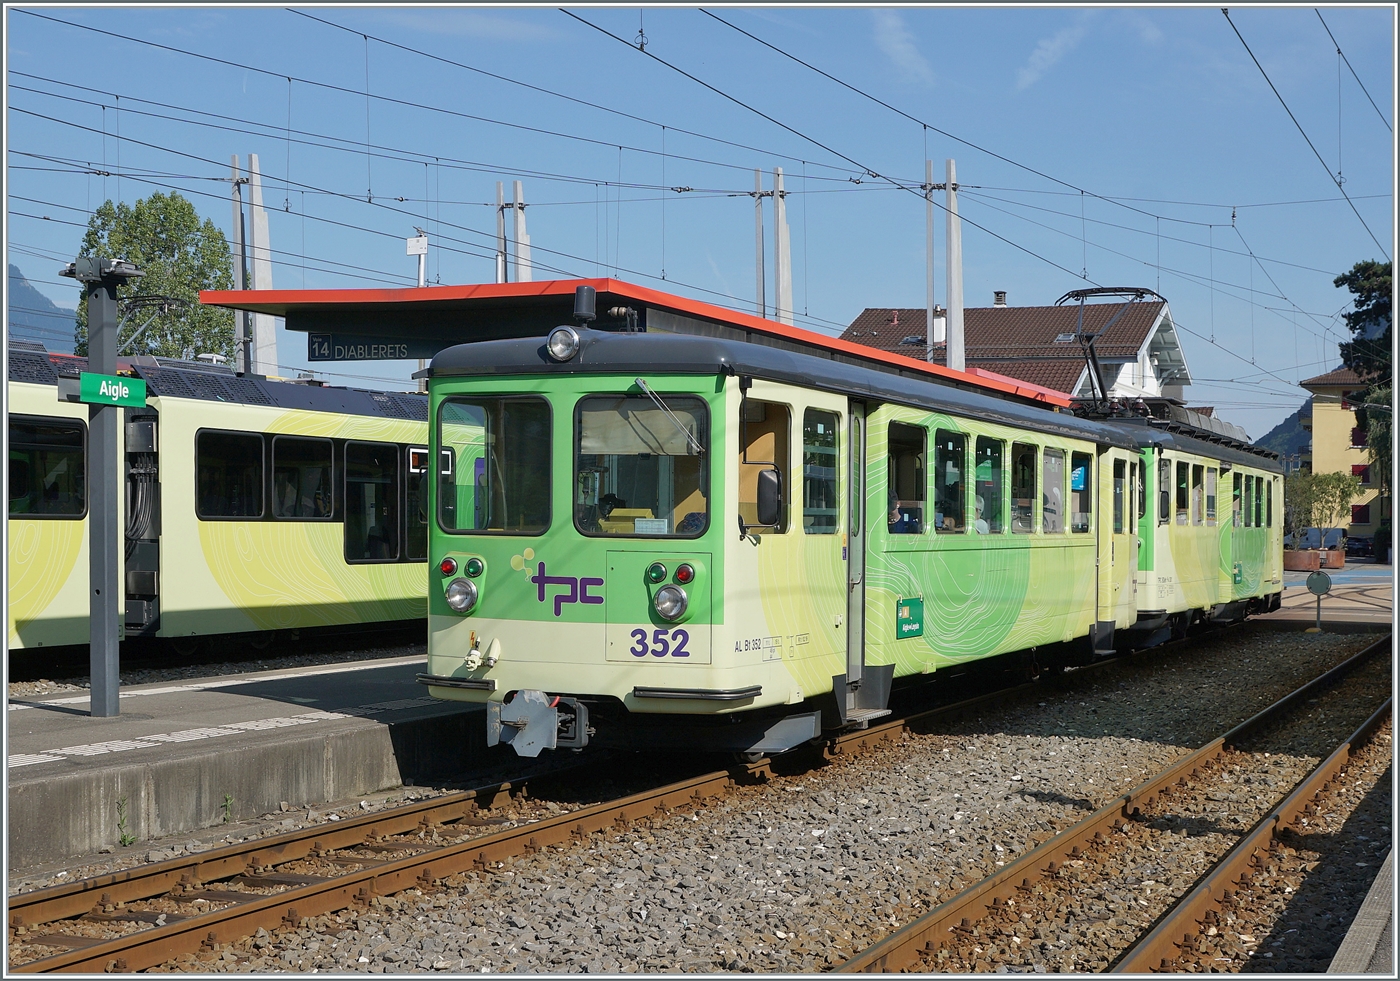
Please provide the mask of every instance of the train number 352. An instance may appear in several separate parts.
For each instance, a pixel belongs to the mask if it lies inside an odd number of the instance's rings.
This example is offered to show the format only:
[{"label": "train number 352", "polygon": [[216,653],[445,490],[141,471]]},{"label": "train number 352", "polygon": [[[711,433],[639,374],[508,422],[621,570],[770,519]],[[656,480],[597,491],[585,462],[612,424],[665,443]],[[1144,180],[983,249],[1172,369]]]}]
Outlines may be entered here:
[{"label": "train number 352", "polygon": [[663,628],[652,630],[649,635],[644,627],[631,630],[631,636],[635,642],[629,652],[635,657],[642,658],[649,655],[660,658],[666,657],[685,658],[691,656],[686,646],[690,638],[687,630],[679,628],[668,630]]}]

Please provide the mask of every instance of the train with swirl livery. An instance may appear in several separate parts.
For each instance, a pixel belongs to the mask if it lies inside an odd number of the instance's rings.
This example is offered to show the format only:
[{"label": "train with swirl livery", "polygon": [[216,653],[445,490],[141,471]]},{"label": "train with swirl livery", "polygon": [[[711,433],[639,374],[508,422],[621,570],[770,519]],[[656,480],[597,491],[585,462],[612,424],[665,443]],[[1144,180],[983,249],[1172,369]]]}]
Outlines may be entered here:
[{"label": "train with swirl livery", "polygon": [[1152,646],[1202,621],[1227,622],[1278,607],[1282,585],[1282,480],[1275,456],[1213,432],[1142,417],[1086,418],[1005,397],[952,377],[929,377],[724,331],[604,330],[587,327],[593,300],[584,293],[578,325],[557,326],[547,337],[508,337],[446,347],[429,367],[429,451],[437,472],[429,494],[428,669],[418,678],[435,697],[485,704],[488,743],[509,743],[521,755],[592,745],[777,753],[887,714],[891,688],[1002,655],[1033,656],[1045,665],[1087,663],[1119,649]]},{"label": "train with swirl livery", "polygon": [[[147,405],[126,410],[118,434],[122,463],[118,505],[125,509],[124,547],[118,552],[123,636],[162,639],[178,653],[189,654],[208,637],[232,635],[260,646],[280,633],[422,620],[426,579],[428,466],[426,397],[417,393],[385,393],[236,374],[225,366],[142,357],[119,361],[119,371],[147,382]],[[11,341],[7,368],[8,482],[8,650],[87,644],[89,641],[87,405],[60,400],[59,377],[85,371],[87,359],[47,352],[42,345]]]}]

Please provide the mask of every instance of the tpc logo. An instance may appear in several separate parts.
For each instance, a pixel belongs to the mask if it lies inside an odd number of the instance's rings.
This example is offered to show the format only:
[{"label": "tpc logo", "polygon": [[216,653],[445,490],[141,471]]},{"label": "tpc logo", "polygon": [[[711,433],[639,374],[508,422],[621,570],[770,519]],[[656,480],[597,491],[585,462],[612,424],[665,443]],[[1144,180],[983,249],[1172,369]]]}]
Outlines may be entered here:
[{"label": "tpc logo", "polygon": [[539,603],[547,602],[547,586],[567,586],[567,591],[558,593],[553,596],[555,617],[560,617],[562,613],[562,605],[566,603],[604,604],[604,597],[589,594],[590,587],[605,585],[603,578],[583,578],[547,575],[545,563],[540,560],[536,574],[530,577],[530,581],[537,585]]}]

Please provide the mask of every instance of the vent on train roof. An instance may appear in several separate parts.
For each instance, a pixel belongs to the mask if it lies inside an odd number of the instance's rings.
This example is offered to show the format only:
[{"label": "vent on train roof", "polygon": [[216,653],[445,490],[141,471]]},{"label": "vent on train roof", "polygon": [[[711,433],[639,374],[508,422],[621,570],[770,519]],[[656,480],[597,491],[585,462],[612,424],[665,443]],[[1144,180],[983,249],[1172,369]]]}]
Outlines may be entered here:
[{"label": "vent on train roof", "polygon": [[177,369],[183,371],[195,371],[218,375],[229,376],[234,374],[233,369],[226,364],[218,364],[204,361],[177,359],[148,355],[136,356],[131,359],[132,364],[160,368]]},{"label": "vent on train roof", "polygon": [[180,372],[164,368],[155,367],[145,364],[138,364],[136,369],[141,377],[146,380],[151,394],[158,396],[192,398],[194,394]]},{"label": "vent on train roof", "polygon": [[36,341],[18,338],[11,336],[9,340],[9,351],[20,351],[37,352],[47,355],[47,349],[43,343]]},{"label": "vent on train roof", "polygon": [[35,352],[28,350],[17,350],[13,345],[9,351],[8,370],[8,381],[53,385],[57,385],[57,374],[52,363],[46,353]]},{"label": "vent on train roof", "polygon": [[427,422],[427,398],[380,392],[369,392],[370,397],[387,416]]},{"label": "vent on train roof", "polygon": [[274,402],[253,379],[245,377],[230,376],[220,379],[223,383],[233,400],[241,403],[272,406]]}]

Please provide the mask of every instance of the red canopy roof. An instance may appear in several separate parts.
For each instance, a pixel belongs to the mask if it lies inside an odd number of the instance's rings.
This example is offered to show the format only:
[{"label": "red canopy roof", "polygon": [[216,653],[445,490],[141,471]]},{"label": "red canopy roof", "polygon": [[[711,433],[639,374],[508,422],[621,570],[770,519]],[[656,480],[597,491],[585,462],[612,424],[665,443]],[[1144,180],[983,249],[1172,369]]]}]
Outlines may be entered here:
[{"label": "red canopy roof", "polygon": [[615,303],[652,308],[727,325],[811,347],[930,376],[1059,407],[1070,406],[1065,393],[974,367],[963,373],[938,364],[924,362],[720,306],[610,278],[374,289],[202,291],[201,303],[285,317],[291,330],[311,330],[310,321],[324,326],[355,319],[356,329],[363,330],[366,320],[388,315],[403,321],[398,330],[428,329],[433,338],[454,332],[453,344],[481,338],[463,336],[462,315],[472,313],[491,316],[507,310],[519,314],[557,312],[563,304],[571,311],[571,299],[578,286],[591,286],[597,291],[599,314]]}]

